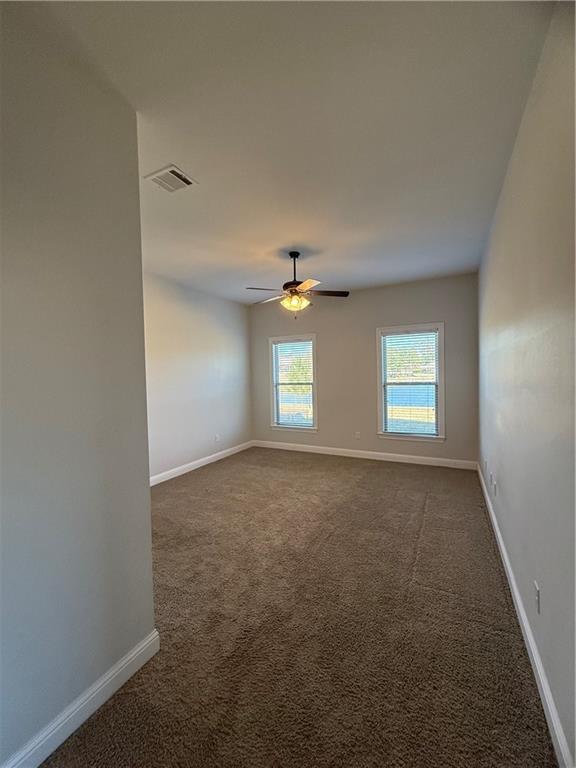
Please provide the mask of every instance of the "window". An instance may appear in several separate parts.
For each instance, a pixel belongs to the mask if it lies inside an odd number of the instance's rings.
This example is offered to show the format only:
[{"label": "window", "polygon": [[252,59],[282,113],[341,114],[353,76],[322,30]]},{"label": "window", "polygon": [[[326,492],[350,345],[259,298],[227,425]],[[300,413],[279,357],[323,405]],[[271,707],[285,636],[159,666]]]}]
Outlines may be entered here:
[{"label": "window", "polygon": [[443,322],[437,324],[378,329],[379,387],[379,433],[388,436],[427,438],[444,438],[444,399]]},{"label": "window", "polygon": [[316,403],[314,347],[315,340],[313,336],[306,337],[289,337],[277,339],[270,339],[272,370],[272,426],[293,428],[316,429]]}]

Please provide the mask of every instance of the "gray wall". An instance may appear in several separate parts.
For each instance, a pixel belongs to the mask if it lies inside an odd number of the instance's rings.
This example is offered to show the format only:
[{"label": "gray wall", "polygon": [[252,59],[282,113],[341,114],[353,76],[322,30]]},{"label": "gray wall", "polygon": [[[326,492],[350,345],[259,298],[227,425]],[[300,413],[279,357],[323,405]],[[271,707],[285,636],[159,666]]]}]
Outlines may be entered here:
[{"label": "gray wall", "polygon": [[[507,173],[488,248],[483,261],[480,286],[481,458],[483,472],[495,474],[497,491],[493,503],[529,619],[571,748],[574,754],[574,193],[573,6],[561,2],[556,9]],[[543,610],[537,614],[532,581],[540,582]]]},{"label": "gray wall", "polygon": [[190,290],[177,283],[144,273],[145,303],[146,357],[151,477],[244,442],[251,438],[250,412],[248,308],[243,305]]},{"label": "gray wall", "polygon": [[[368,290],[354,291],[348,299],[317,298],[312,305],[296,317],[274,303],[253,306],[251,312],[252,391],[253,397],[253,438],[261,440],[466,460],[477,460],[477,378],[477,278],[474,273],[460,276],[414,282]],[[377,436],[377,366],[376,331],[377,327],[433,322],[445,322],[446,400],[446,440],[441,441],[395,439]],[[316,333],[318,432],[270,427],[270,370],[268,337],[298,334]],[[359,430],[360,440],[353,437]]]},{"label": "gray wall", "polygon": [[2,632],[1,663],[3,702],[1,760],[23,745],[153,629],[150,518],[148,476],[136,124],[132,110],[84,64],[50,26],[49,11],[34,5],[13,3],[2,6],[2,275],[1,286],[2,358],[1,491],[2,523],[1,588]]}]

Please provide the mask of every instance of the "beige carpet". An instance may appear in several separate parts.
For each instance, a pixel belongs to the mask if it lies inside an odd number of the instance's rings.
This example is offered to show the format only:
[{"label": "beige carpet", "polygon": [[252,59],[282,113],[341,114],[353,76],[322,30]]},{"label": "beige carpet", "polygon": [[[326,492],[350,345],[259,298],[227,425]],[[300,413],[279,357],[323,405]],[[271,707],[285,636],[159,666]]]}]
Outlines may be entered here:
[{"label": "beige carpet", "polygon": [[474,472],[259,449],[252,449],[152,489],[157,618],[162,650],[44,764],[52,768],[330,768],[549,768],[556,765],[541,706],[476,477]]}]

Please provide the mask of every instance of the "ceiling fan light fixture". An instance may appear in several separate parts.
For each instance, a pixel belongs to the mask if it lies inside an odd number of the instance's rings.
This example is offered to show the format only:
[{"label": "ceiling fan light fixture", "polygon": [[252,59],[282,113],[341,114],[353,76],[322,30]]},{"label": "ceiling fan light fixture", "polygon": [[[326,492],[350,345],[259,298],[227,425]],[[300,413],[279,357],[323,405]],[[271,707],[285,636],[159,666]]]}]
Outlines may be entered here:
[{"label": "ceiling fan light fixture", "polygon": [[[310,305],[310,300],[307,296],[320,296],[341,297],[345,298],[349,295],[349,291],[316,290],[316,286],[320,285],[320,281],[313,279],[307,279],[303,281],[298,281],[296,273],[296,263],[300,254],[296,251],[290,251],[289,255],[293,262],[293,279],[284,283],[278,295],[256,302],[257,305],[280,300],[280,304],[287,310],[295,313],[304,309]],[[274,288],[250,287],[246,290],[254,290],[276,292]]]},{"label": "ceiling fan light fixture", "polygon": [[301,311],[310,305],[310,301],[304,296],[296,294],[292,294],[285,297],[280,303],[283,307],[293,312]]}]

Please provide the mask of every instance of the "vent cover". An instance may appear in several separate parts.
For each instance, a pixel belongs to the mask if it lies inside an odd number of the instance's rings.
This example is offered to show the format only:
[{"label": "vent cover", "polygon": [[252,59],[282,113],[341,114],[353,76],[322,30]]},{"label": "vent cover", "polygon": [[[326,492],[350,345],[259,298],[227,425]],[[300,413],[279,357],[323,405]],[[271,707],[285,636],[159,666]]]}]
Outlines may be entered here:
[{"label": "vent cover", "polygon": [[173,164],[145,176],[145,180],[150,180],[157,184],[164,189],[170,192],[174,192],[196,184],[198,183]]}]

